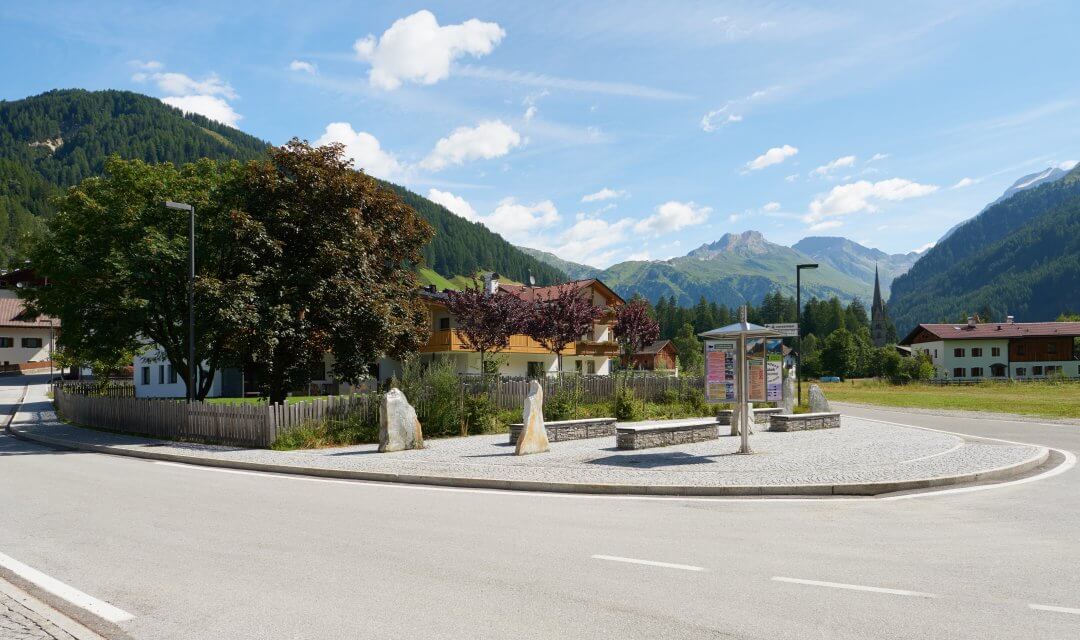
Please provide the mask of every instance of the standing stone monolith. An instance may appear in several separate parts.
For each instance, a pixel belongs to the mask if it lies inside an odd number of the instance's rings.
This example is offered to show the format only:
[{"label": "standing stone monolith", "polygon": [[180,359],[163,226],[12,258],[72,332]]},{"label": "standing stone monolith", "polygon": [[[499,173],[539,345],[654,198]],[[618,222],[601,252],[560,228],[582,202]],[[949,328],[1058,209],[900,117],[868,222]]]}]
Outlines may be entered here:
[{"label": "standing stone monolith", "polygon": [[796,386],[794,378],[791,374],[790,369],[785,369],[785,373],[782,385],[782,403],[783,413],[789,415],[794,413],[794,408],[796,404]]},{"label": "standing stone monolith", "polygon": [[808,397],[809,411],[812,413],[825,413],[830,412],[830,407],[825,395],[819,385],[813,384],[809,387]]},{"label": "standing stone monolith", "polygon": [[423,448],[422,429],[415,410],[409,403],[401,390],[395,388],[390,390],[382,397],[379,421],[379,452],[389,452],[413,449]]},{"label": "standing stone monolith", "polygon": [[529,393],[524,403],[523,416],[523,428],[516,444],[515,455],[524,455],[549,451],[549,442],[543,418],[543,390],[538,381],[534,380],[530,382]]}]

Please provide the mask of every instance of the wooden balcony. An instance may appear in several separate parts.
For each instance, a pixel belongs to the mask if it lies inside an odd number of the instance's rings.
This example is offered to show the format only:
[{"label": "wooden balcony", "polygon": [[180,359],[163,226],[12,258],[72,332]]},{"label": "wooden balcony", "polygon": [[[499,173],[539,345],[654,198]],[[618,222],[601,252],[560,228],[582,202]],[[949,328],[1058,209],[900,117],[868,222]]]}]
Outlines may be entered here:
[{"label": "wooden balcony", "polygon": [[[471,352],[455,329],[433,331],[428,342],[420,351],[425,353],[448,352]],[[618,355],[618,345],[613,342],[580,341],[570,345],[561,353],[565,356],[575,356],[573,355],[604,357],[614,357]],[[521,334],[511,336],[509,347],[499,353],[516,354],[549,354],[550,352],[539,343],[531,338]]]}]

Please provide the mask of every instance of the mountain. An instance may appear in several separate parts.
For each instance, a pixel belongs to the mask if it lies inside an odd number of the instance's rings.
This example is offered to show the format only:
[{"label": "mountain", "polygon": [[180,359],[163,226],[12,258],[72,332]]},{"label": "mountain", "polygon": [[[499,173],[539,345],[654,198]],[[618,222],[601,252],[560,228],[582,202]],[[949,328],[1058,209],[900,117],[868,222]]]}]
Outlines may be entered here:
[{"label": "mountain", "polygon": [[890,285],[894,278],[906,272],[918,259],[921,254],[914,252],[895,254],[888,254],[877,249],[867,247],[842,237],[811,236],[804,238],[791,247],[796,250],[812,258],[819,263],[826,263],[843,273],[869,285],[873,286],[875,267],[879,270],[883,295],[887,298]]},{"label": "mountain", "polygon": [[571,279],[585,279],[601,277],[603,270],[597,268],[563,259],[550,252],[519,246],[518,248],[523,252],[532,257],[559,270]]},{"label": "mountain", "polygon": [[[155,98],[127,91],[58,90],[16,101],[0,101],[0,267],[22,260],[25,243],[42,230],[43,221],[54,213],[48,199],[65,188],[102,172],[106,158],[114,153],[129,159],[180,164],[202,158],[245,161],[264,157],[269,143],[198,115],[185,114]],[[434,227],[436,234],[423,253],[428,267],[446,278],[491,269],[518,281],[526,281],[530,271],[541,285],[563,280],[561,271],[524,253],[482,225],[464,220],[437,204],[398,185],[387,184]]]},{"label": "mountain", "polygon": [[[1018,179],[995,200],[981,210],[980,214],[990,207],[1003,201],[1024,190],[1031,189],[1046,183],[1056,181],[1065,176],[1067,172],[1057,167],[1050,167],[1044,170],[1024,176]],[[958,229],[972,219],[968,219],[958,223],[951,228],[939,239],[938,244],[950,236]]]},{"label": "mountain", "polygon": [[[758,231],[747,231],[740,234],[725,234],[718,241],[700,246],[684,256],[662,261],[632,261],[616,264],[603,271],[598,277],[626,298],[637,292],[655,302],[660,298],[674,296],[681,305],[695,304],[702,296],[709,300],[734,307],[747,301],[757,304],[769,293],[778,289],[786,295],[795,295],[795,265],[806,262],[806,256],[794,249],[769,242]],[[817,270],[803,273],[803,298],[827,298],[835,295],[845,301],[858,297],[868,303],[873,285],[858,280],[825,263]]]},{"label": "mountain", "polygon": [[1060,179],[1020,191],[1008,198],[990,206],[924,254],[907,273],[893,281],[889,312],[901,334],[922,322],[954,321],[968,314],[978,313],[986,320],[1002,320],[1007,313],[1025,322],[1054,320],[1060,313],[1080,309],[1080,169],[1079,165]]}]

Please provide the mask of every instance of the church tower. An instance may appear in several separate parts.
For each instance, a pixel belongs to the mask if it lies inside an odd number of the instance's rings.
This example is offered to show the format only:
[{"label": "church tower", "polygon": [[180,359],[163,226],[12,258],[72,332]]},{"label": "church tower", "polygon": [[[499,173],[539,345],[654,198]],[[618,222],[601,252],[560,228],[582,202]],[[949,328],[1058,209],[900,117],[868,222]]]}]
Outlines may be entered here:
[{"label": "church tower", "polygon": [[871,311],[871,340],[874,347],[882,347],[886,345],[887,341],[887,333],[888,318],[885,304],[881,296],[878,269],[875,264],[875,278],[873,300]]}]

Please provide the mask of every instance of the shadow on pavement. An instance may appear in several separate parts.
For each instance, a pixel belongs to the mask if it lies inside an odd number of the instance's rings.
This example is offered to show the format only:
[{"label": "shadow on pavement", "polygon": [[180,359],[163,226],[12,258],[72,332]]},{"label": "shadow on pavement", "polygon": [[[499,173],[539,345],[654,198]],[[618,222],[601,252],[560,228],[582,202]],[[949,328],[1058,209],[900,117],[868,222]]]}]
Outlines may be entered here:
[{"label": "shadow on pavement", "polygon": [[639,454],[609,456],[588,461],[589,464],[630,468],[653,468],[669,466],[679,466],[703,464],[710,464],[710,456],[699,456],[682,452],[663,452]]}]

